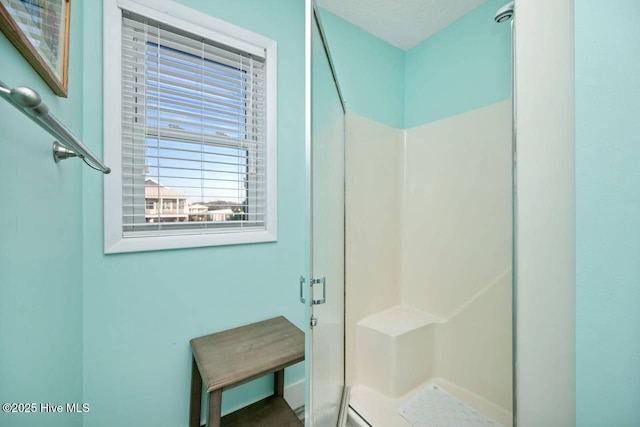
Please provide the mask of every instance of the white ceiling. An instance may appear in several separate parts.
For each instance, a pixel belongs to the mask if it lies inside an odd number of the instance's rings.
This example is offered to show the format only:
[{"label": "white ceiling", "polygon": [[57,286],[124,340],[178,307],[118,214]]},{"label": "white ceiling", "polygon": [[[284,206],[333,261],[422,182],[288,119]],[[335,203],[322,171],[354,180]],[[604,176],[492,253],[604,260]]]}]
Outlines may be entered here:
[{"label": "white ceiling", "polygon": [[488,0],[317,0],[317,5],[403,50],[408,50],[447,26],[456,20],[487,1]]}]

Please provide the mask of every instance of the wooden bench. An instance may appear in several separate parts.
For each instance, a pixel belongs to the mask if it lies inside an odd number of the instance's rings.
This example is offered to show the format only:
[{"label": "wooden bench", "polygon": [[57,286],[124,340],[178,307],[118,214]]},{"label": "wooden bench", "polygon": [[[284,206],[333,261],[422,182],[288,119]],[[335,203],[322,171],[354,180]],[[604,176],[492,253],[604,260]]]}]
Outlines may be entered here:
[{"label": "wooden bench", "polygon": [[[200,427],[202,388],[203,380],[209,397],[209,404],[206,427],[234,426],[275,427],[301,426],[302,424],[293,411],[284,400],[284,368],[304,360],[304,333],[282,316],[229,330],[193,339],[190,341],[193,354],[190,415],[190,427]],[[274,374],[274,395],[225,416],[221,418],[221,403],[223,391],[268,374]]]}]

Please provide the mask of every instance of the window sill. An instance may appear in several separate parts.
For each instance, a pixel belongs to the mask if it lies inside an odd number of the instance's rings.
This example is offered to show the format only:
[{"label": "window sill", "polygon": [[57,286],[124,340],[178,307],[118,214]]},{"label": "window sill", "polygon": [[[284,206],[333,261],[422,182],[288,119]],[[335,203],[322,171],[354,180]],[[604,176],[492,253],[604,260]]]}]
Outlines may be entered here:
[{"label": "window sill", "polygon": [[277,241],[277,235],[268,231],[263,230],[237,233],[223,233],[176,235],[145,237],[141,237],[117,238],[110,242],[105,241],[104,254],[110,254],[136,252],[166,250],[190,248],[229,245],[273,242]]}]

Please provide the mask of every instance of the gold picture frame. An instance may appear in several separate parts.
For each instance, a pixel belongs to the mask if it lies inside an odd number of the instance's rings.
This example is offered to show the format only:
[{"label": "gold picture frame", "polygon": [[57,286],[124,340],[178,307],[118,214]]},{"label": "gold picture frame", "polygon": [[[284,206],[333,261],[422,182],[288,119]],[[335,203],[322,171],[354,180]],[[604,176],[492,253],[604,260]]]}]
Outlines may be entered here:
[{"label": "gold picture frame", "polygon": [[0,29],[53,91],[56,95],[67,98],[68,86],[69,35],[70,29],[70,0],[0,0]]}]

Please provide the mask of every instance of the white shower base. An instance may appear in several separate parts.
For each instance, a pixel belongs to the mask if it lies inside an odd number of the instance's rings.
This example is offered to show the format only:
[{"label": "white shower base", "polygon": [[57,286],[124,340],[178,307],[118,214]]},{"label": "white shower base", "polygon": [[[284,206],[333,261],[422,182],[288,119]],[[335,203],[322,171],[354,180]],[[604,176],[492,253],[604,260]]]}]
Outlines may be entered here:
[{"label": "white shower base", "polygon": [[436,384],[458,399],[471,406],[486,416],[506,427],[512,427],[512,414],[481,397],[438,377],[424,383],[399,398],[391,398],[382,394],[371,388],[361,385],[352,386],[349,413],[347,427],[368,427],[368,425],[375,427],[412,427],[410,423],[399,413],[399,409],[410,399],[423,388],[431,384]]},{"label": "white shower base", "polygon": [[449,393],[442,387],[436,384],[431,383],[422,388],[400,407],[399,413],[411,424],[416,427],[440,427],[444,425],[452,427],[504,427],[496,421],[489,418],[479,410],[463,402],[459,399]]}]

